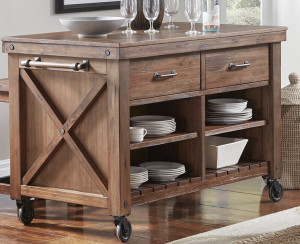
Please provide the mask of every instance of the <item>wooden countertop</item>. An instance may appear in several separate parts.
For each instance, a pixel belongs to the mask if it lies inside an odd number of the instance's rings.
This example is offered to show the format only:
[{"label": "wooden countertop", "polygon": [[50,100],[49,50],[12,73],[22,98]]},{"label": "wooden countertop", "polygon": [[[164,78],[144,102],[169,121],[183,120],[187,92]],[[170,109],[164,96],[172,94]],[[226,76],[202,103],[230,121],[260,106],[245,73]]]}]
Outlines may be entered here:
[{"label": "wooden countertop", "polygon": [[[123,27],[118,30],[107,35],[107,37],[95,38],[80,38],[71,32],[62,32],[28,35],[9,37],[3,37],[2,42],[13,42],[30,43],[49,44],[71,45],[86,46],[111,47],[119,48],[124,47],[141,46],[145,45],[169,43],[193,40],[200,40],[213,39],[227,37],[241,36],[277,32],[284,32],[288,29],[285,27],[263,26],[252,26],[230,25],[222,25],[219,32],[204,32],[196,36],[189,36],[184,33],[190,29],[190,23],[176,23],[180,28],[173,30],[166,30],[162,28],[159,33],[151,34],[153,35],[146,34],[142,31],[138,31],[137,34],[129,35],[121,34]],[[202,25],[197,23],[196,27],[198,31],[202,30]]]}]

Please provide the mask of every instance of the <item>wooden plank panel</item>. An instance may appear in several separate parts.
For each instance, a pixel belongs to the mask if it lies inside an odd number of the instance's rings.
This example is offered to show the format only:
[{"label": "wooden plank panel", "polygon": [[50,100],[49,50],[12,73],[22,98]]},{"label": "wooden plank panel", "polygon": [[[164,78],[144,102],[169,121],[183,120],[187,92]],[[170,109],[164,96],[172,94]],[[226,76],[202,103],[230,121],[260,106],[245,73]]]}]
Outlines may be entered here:
[{"label": "wooden plank panel", "polygon": [[70,130],[78,124],[80,120],[93,105],[94,103],[97,99],[102,93],[106,87],[105,85],[107,81],[101,80],[97,82],[96,82],[94,86],[93,87],[73,113],[72,113],[68,119],[64,124],[64,128],[68,131]]},{"label": "wooden plank panel", "polygon": [[251,82],[243,84],[234,85],[230,86],[213,88],[211,89],[206,89],[204,92],[203,90],[203,94],[208,95],[215,94],[219,94],[227,92],[242,90],[249,89],[253,88],[266,86],[269,85],[269,80],[265,81],[263,81]]},{"label": "wooden plank panel", "polygon": [[[206,89],[220,87],[252,82],[259,81],[269,80],[269,52],[268,45],[264,45],[262,46],[248,47],[227,49],[223,50],[211,51],[207,51],[206,56]],[[230,63],[237,65],[245,64],[243,63],[247,61],[251,65],[246,68],[241,68],[230,70],[228,67]]]},{"label": "wooden plank panel", "polygon": [[279,178],[281,175],[281,110],[281,102],[279,98],[281,97],[281,43],[270,44],[270,85],[263,90],[262,105],[262,110],[263,116],[269,120],[269,124],[263,131],[263,153],[266,160],[270,162],[270,169],[268,177],[272,179]]},{"label": "wooden plank panel", "polygon": [[45,150],[38,158],[33,164],[23,177],[22,180],[22,184],[23,184],[27,185],[29,182],[33,180],[36,174],[41,170],[43,166],[53,154],[55,154],[61,145],[62,140],[62,136],[60,135],[59,135],[57,137],[53,139],[51,143],[47,146]]},{"label": "wooden plank panel", "polygon": [[65,202],[77,204],[90,206],[107,208],[107,198],[99,194],[86,193],[75,191],[46,187],[28,186],[22,185],[21,187],[21,191],[23,196],[33,197],[52,200]]},{"label": "wooden plank panel", "polygon": [[252,121],[247,121],[241,124],[233,125],[206,125],[205,128],[205,136],[209,136],[216,135],[229,132],[241,130],[258,127],[267,125],[267,121],[265,120],[254,121],[250,120]]},{"label": "wooden plank panel", "polygon": [[[161,56],[149,59],[137,59],[130,62],[130,100],[139,99],[143,99],[149,97],[155,97],[159,96],[200,90],[200,53],[194,53],[192,54],[165,56]],[[177,76],[170,78],[164,78],[156,80],[152,77],[156,72],[161,75],[170,74],[174,69],[177,73]]]},{"label": "wooden plank panel", "polygon": [[10,110],[10,150],[11,170],[11,182],[10,193],[12,199],[21,199],[21,167],[22,161],[25,157],[25,153],[24,149],[25,145],[24,140],[25,134],[25,124],[22,120],[24,114],[22,113],[24,104],[24,98],[22,95],[22,85],[20,85],[19,73],[18,64],[18,55],[10,54],[8,57],[9,72],[10,90],[11,95],[9,108]]},{"label": "wooden plank panel", "polygon": [[167,101],[182,99],[200,96],[204,93],[201,91],[195,91],[193,92],[189,92],[174,94],[161,96],[157,96],[149,98],[143,98],[135,100],[131,100],[130,102],[130,106],[137,106],[142,105],[155,103]]},{"label": "wooden plank panel", "polygon": [[108,181],[103,175],[100,171],[95,163],[90,156],[83,147],[75,136],[67,133],[65,135],[64,133],[64,138],[67,143],[73,152],[77,157],[88,174],[93,182],[104,196],[107,196],[108,186]]},{"label": "wooden plank panel", "polygon": [[[83,49],[77,46],[69,45],[60,45],[48,44],[26,43],[18,43],[4,42],[3,45],[3,51],[9,53],[28,54],[46,56],[46,55],[53,56],[60,56],[65,57],[65,56],[82,58],[87,59],[85,58],[90,58],[101,59],[99,58],[108,59],[118,59],[119,55],[117,48],[113,48],[97,47],[97,48],[90,46]],[[110,55],[108,57],[106,54],[107,49],[110,51]],[[14,45],[14,50],[10,50],[10,45]]]},{"label": "wooden plank panel", "polygon": [[153,57],[159,55],[166,55],[182,53],[208,50],[226,48],[231,48],[234,42],[234,47],[246,46],[269,43],[284,41],[286,38],[286,31],[279,31],[281,32],[259,34],[255,34],[240,36],[233,36],[220,38],[197,40],[193,40],[169,43],[158,44],[154,44],[146,46],[134,46],[132,47],[120,48],[120,59],[127,59],[145,57]]},{"label": "wooden plank panel", "polygon": [[153,191],[143,195],[132,197],[132,204],[137,205],[148,202],[163,199],[168,197],[172,197],[181,195],[192,192],[198,191],[205,188],[210,187],[226,184],[257,177],[265,175],[268,171],[268,167],[258,167],[260,168],[255,168],[249,171],[246,171],[234,174],[211,178],[204,181],[200,181],[195,183],[191,183],[187,185],[170,188],[161,191],[153,192]]},{"label": "wooden plank panel", "polygon": [[130,119],[129,94],[129,61],[123,61],[119,63],[116,61],[107,61],[107,68],[108,106],[108,130],[109,138],[108,136],[109,144],[109,191],[108,190],[109,196],[108,211],[110,215],[119,216],[128,215],[131,210],[130,183],[130,152],[129,123]]},{"label": "wooden plank panel", "polygon": [[165,144],[175,142],[192,139],[198,137],[198,133],[197,132],[191,133],[180,133],[176,132],[160,138],[145,138],[143,142],[135,143],[131,143],[130,148],[132,150],[148,147]]}]

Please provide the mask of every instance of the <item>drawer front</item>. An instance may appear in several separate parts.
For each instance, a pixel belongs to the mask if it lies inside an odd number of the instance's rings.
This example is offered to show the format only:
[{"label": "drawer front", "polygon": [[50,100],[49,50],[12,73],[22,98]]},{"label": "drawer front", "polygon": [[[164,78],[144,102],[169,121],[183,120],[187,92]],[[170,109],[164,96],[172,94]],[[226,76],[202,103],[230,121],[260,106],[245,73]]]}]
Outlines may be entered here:
[{"label": "drawer front", "polygon": [[[211,51],[206,53],[206,89],[221,87],[240,84],[260,81],[269,80],[269,52],[268,45],[264,45],[262,46],[237,48],[226,50]],[[229,64],[238,65],[244,65],[247,61],[251,66],[234,67],[231,69],[229,68]]]},{"label": "drawer front", "polygon": [[[200,90],[200,53],[192,53],[194,54],[176,55],[133,60],[130,64],[130,100],[146,98],[187,92]],[[160,78],[156,80],[154,78],[154,72],[163,75],[171,74],[174,69],[178,76],[172,77]]]}]

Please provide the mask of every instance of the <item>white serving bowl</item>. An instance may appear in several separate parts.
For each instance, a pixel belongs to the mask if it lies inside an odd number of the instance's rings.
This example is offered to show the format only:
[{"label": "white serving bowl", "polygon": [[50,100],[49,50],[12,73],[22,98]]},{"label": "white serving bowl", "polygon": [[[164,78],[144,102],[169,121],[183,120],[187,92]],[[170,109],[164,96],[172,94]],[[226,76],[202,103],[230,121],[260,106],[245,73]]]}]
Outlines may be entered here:
[{"label": "white serving bowl", "polygon": [[69,30],[76,34],[78,34],[78,37],[97,37],[106,36],[108,32],[109,33],[117,29],[124,23],[125,19],[121,17],[66,17],[68,18],[63,18],[59,19],[60,23]]},{"label": "white serving bowl", "polygon": [[218,169],[220,168],[237,164],[241,156],[248,141],[248,139],[238,138],[233,138],[214,136],[210,136],[205,138],[205,142],[206,146],[205,148],[206,156],[206,168]]}]

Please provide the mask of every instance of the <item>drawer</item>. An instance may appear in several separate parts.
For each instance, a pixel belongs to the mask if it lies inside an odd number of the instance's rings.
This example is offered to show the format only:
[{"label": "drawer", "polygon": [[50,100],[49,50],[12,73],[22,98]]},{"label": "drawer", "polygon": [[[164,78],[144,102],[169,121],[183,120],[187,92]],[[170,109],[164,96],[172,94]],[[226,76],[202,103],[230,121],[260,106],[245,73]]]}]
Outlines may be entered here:
[{"label": "drawer", "polygon": [[[165,56],[161,57],[156,57],[132,60],[130,64],[130,100],[160,96],[187,92],[200,90],[200,53],[192,53],[190,54]],[[170,77],[162,78],[155,80],[154,75],[156,72],[161,75],[170,74],[174,69],[178,75],[172,78]]]},{"label": "drawer", "polygon": [[[269,52],[268,45],[264,45],[260,46],[250,47],[237,48],[226,50],[208,51],[205,58],[206,64],[206,89],[235,85],[240,84],[260,81],[269,80]],[[230,69],[228,64],[240,65],[245,63],[246,61],[251,65],[247,67],[238,67]]]}]

